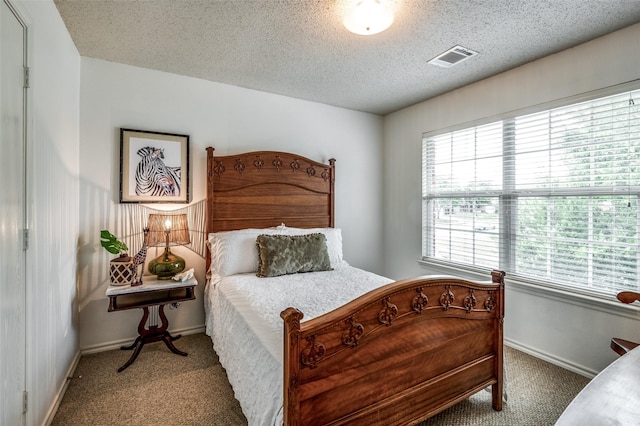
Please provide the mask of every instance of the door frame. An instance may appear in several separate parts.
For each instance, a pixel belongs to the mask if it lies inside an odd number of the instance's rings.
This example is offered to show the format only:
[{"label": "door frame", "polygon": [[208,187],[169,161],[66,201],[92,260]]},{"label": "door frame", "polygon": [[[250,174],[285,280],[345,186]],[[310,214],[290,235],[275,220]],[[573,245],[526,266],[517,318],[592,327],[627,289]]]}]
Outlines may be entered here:
[{"label": "door frame", "polygon": [[[32,144],[33,124],[33,113],[32,109],[33,101],[33,94],[29,87],[25,87],[23,91],[23,175],[23,225],[26,232],[30,229],[32,204],[30,197],[33,193],[31,185],[32,168],[33,162],[30,156]],[[24,269],[25,273],[23,279],[24,291],[23,295],[24,321],[23,327],[24,333],[24,377],[23,381],[24,389],[27,393],[33,395],[34,384],[33,365],[33,360],[29,355],[30,351],[33,346],[33,305],[28,301],[33,300],[33,286],[27,266],[30,260],[30,251],[27,245],[23,255]],[[23,64],[30,69],[33,62],[32,19],[20,0],[0,0],[4,2],[23,26],[24,41]],[[33,398],[27,398],[27,410],[22,417],[23,425],[34,424],[34,415],[38,411],[33,409]]]}]

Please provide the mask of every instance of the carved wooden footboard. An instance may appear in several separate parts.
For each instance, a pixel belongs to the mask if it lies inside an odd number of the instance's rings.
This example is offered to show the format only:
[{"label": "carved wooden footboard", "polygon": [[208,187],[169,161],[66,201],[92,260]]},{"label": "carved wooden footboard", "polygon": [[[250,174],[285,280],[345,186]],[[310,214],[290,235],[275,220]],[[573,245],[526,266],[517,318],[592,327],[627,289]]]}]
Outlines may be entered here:
[{"label": "carved wooden footboard", "polygon": [[492,271],[492,282],[484,284],[451,277],[423,277],[395,282],[368,293],[336,310],[301,324],[303,313],[291,307],[282,312],[285,330],[284,355],[284,425],[363,424],[393,425],[418,423],[492,384],[492,406],[497,411],[502,410],[503,357],[504,272]]}]

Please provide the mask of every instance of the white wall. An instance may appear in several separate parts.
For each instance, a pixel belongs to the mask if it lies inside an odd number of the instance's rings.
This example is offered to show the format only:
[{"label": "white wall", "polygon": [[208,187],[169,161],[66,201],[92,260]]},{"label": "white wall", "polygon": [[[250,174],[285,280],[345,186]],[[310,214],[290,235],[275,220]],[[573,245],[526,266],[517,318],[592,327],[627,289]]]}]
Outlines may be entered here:
[{"label": "white wall", "polygon": [[[29,61],[31,72],[29,95],[28,152],[28,199],[30,239],[27,257],[27,384],[29,395],[29,409],[26,416],[27,425],[42,424],[51,413],[53,403],[60,395],[66,382],[66,378],[78,352],[78,323],[76,297],[76,257],[78,230],[78,177],[80,57],[52,1],[15,1],[18,11],[24,14],[29,28]],[[2,350],[10,350],[10,343],[2,342]]]},{"label": "white wall", "polygon": [[[638,44],[640,37],[640,23],[609,35],[459,89],[386,116],[384,120],[384,212],[385,274],[395,278],[435,272],[421,267],[416,261],[421,255],[421,145],[422,133],[476,120],[548,102],[631,81],[640,78],[640,58]],[[608,347],[610,338],[617,330],[619,337],[640,340],[640,324],[628,310],[616,311],[624,313],[611,315],[601,311],[609,306],[583,299],[532,290],[507,281],[505,336],[514,345],[585,374],[592,374],[600,370],[617,357]]]},{"label": "white wall", "polygon": [[[140,311],[107,312],[108,261],[113,257],[99,246],[99,230],[106,228],[115,233],[127,206],[118,205],[119,128],[123,127],[190,135],[191,153],[192,205],[205,198],[206,146],[213,146],[220,155],[252,150],[273,150],[292,151],[313,159],[324,161],[336,157],[336,226],[343,228],[345,259],[355,266],[381,272],[382,150],[382,118],[378,116],[216,83],[87,58],[81,59],[80,173],[81,177],[80,200],[82,215],[80,220],[78,282],[80,329],[80,348],[87,351],[98,350],[134,339]],[[204,324],[201,284],[195,301],[185,302],[175,311],[167,310],[171,331],[193,331]],[[199,283],[204,284],[204,260],[185,248],[179,247],[189,267],[194,266]],[[170,210],[184,205],[159,206]]]}]

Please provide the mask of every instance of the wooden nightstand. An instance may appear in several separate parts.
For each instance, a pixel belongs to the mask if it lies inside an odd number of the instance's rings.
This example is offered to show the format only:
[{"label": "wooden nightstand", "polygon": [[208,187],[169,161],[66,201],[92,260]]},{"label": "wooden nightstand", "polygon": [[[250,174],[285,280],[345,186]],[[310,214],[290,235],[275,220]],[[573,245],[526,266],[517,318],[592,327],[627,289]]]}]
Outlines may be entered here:
[{"label": "wooden nightstand", "polygon": [[[141,286],[109,286],[106,291],[106,295],[109,299],[108,312],[139,308],[143,310],[143,315],[138,326],[138,336],[132,345],[120,347],[124,350],[135,349],[130,358],[117,372],[121,372],[134,362],[145,344],[162,340],[173,353],[184,356],[188,354],[177,349],[172,342],[181,336],[172,336],[167,330],[169,323],[164,311],[164,305],[176,303],[195,299],[195,287],[198,281],[193,278],[185,281],[145,279]],[[145,328],[148,320],[150,324]]]}]

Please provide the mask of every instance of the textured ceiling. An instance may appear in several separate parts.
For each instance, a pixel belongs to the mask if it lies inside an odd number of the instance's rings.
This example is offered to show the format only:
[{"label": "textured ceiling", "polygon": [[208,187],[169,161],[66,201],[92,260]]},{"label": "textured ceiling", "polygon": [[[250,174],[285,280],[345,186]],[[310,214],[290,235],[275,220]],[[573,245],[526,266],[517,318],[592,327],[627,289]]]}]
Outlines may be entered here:
[{"label": "textured ceiling", "polygon": [[[391,0],[396,14],[394,23],[387,31],[371,36],[360,36],[348,32],[341,23],[346,0],[208,0],[54,0],[79,52],[83,56],[168,72],[383,115],[617,30],[640,21],[640,0]],[[457,44],[478,52],[478,55],[447,69],[428,64],[429,59]]]}]

